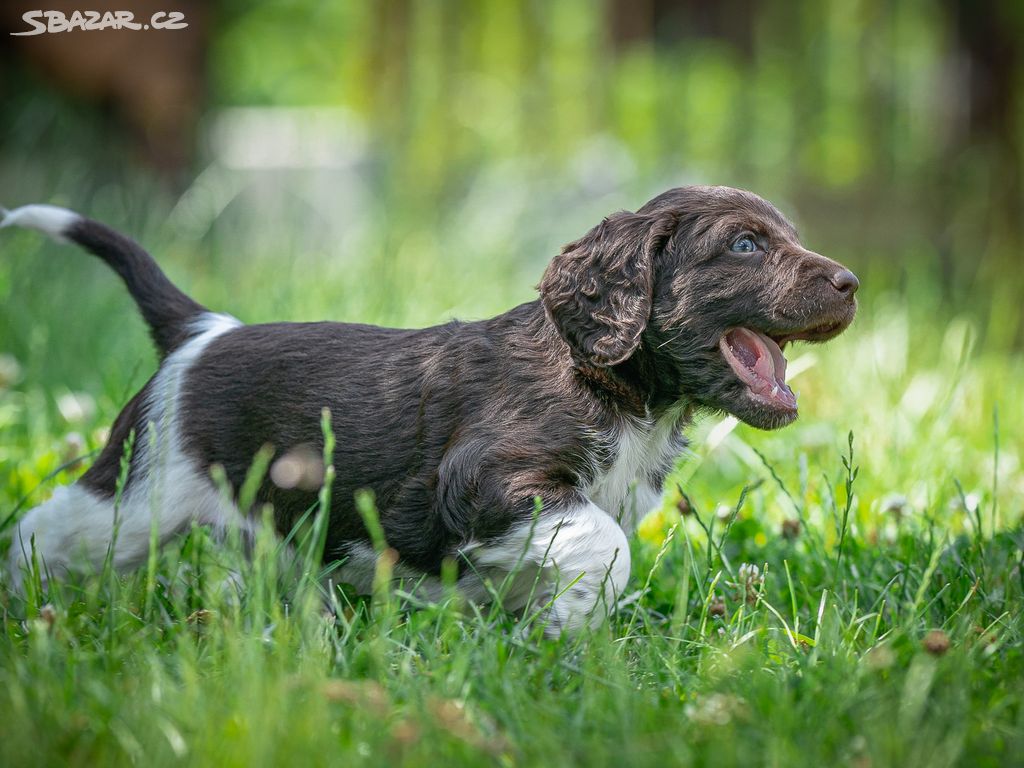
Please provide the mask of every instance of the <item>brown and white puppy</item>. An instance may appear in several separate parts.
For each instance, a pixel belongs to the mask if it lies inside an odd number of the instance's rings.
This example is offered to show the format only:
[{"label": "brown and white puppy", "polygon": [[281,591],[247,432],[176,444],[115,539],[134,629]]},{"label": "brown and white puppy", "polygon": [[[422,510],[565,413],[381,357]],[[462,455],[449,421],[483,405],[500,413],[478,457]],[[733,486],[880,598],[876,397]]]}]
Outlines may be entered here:
[{"label": "brown and white puppy", "polygon": [[[248,526],[246,514],[224,500],[210,479],[211,464],[221,464],[236,490],[260,447],[270,443],[283,467],[296,455],[314,454],[322,448],[321,410],[330,408],[337,445],[325,558],[342,561],[339,578],[365,590],[371,585],[375,554],[353,497],[361,488],[373,491],[387,543],[399,554],[396,574],[433,578],[448,557],[459,565],[459,585],[472,600],[487,600],[486,579],[498,584],[511,574],[505,608],[522,610],[539,575],[538,606],[558,595],[545,616],[549,634],[598,622],[626,585],[631,565],[627,536],[659,499],[662,483],[685,442],[681,432],[697,410],[726,411],[757,427],[775,429],[797,418],[797,398],[785,382],[784,344],[793,340],[824,341],[845,330],[855,315],[858,278],[839,264],[802,247],[792,226],[773,206],[753,194],[725,187],[685,187],[663,193],[636,211],[611,215],[553,259],[540,284],[540,298],[491,319],[411,331],[329,322],[249,325],[206,309],[178,290],[140,246],[103,225],[54,206],[27,206],[7,213],[2,225],[34,228],[97,254],[122,277],[148,324],[162,359],[158,371],[117,417],[107,447],[80,480],[29,512],[18,526],[9,562],[17,582],[32,542],[50,573],[101,563],[111,546],[116,567],[134,567],[147,555],[153,514],[162,540],[196,523]],[[316,490],[282,471],[262,484],[257,498],[273,505],[277,528],[284,534],[316,503]],[[123,443],[132,429],[138,434],[114,535],[114,495]]]}]

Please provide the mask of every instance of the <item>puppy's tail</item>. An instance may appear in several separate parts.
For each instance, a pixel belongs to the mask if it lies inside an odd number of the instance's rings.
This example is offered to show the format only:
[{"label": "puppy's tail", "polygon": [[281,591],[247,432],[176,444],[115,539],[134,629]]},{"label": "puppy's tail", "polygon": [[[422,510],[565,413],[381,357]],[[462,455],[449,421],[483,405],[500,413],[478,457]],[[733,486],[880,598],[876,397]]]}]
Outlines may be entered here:
[{"label": "puppy's tail", "polygon": [[59,242],[77,244],[101,259],[120,275],[150,328],[151,334],[162,358],[171,352],[194,334],[194,321],[208,310],[180,290],[169,280],[149,253],[132,240],[104,225],[66,209],[49,205],[29,205],[9,211],[0,207],[0,227],[14,226],[38,230]]}]

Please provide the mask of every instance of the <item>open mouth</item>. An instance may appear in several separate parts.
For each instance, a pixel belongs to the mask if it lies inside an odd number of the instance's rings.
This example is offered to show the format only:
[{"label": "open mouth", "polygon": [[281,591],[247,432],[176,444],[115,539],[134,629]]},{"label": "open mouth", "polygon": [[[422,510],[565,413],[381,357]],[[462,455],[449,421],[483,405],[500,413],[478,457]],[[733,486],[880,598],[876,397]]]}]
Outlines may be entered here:
[{"label": "open mouth", "polygon": [[746,385],[749,394],[756,401],[775,410],[795,414],[797,410],[797,397],[785,381],[787,362],[782,351],[788,342],[797,340],[816,341],[826,340],[837,334],[845,325],[841,322],[834,322],[793,333],[768,334],[749,328],[735,328],[725,333],[721,338],[719,344],[724,357],[742,383]]},{"label": "open mouth", "polygon": [[779,343],[762,333],[746,328],[736,328],[724,334],[720,341],[720,347],[725,358],[754,399],[776,409],[792,412],[797,411],[797,397],[785,382],[786,362]]}]

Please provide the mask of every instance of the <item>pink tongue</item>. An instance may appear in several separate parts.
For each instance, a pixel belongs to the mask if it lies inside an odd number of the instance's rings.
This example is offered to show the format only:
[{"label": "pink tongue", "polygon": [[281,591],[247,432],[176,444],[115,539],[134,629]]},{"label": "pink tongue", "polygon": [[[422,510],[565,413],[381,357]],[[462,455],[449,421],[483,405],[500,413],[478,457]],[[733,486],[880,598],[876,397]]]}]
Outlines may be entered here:
[{"label": "pink tongue", "polygon": [[726,356],[732,367],[753,393],[788,408],[796,408],[796,398],[785,382],[786,362],[778,345],[768,337],[746,328],[738,328],[728,333],[724,340],[728,347],[728,352]]},{"label": "pink tongue", "polygon": [[763,341],[755,335],[748,332],[744,338],[738,339],[733,335],[734,341],[740,341],[733,346],[737,354],[747,367],[754,371],[759,378],[771,381],[776,379],[775,365],[770,350],[766,349]]}]

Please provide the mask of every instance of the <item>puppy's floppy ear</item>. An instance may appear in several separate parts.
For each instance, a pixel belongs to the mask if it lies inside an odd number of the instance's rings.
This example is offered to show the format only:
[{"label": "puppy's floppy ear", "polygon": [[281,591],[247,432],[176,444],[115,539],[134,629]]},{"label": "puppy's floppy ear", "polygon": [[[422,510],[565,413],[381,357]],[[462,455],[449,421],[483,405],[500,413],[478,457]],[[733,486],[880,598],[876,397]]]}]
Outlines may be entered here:
[{"label": "puppy's floppy ear", "polygon": [[672,233],[669,224],[660,216],[621,212],[607,218],[583,237],[565,246],[547,268],[539,287],[544,308],[561,336],[569,345],[575,360],[601,366],[610,366],[625,361],[635,350],[652,311],[653,273],[654,256]]}]

